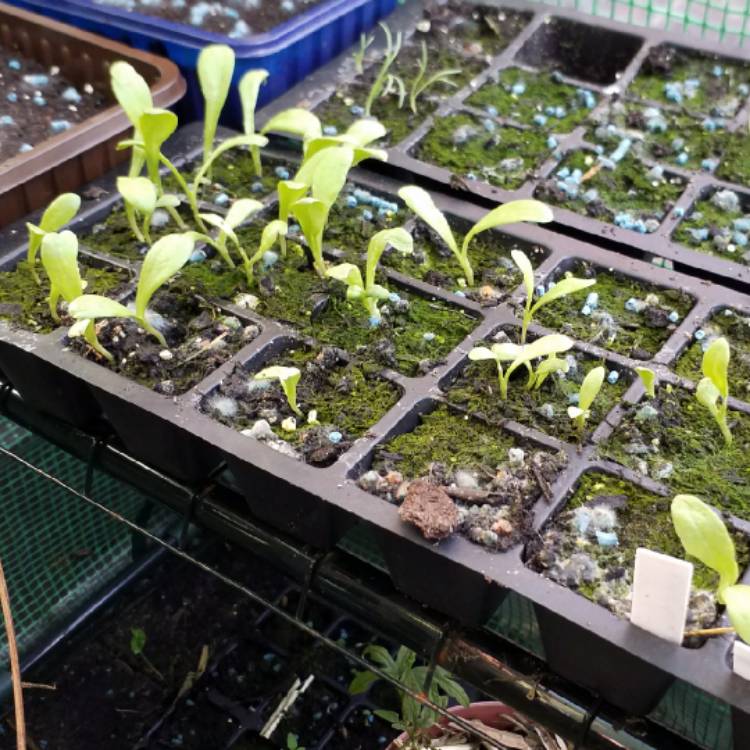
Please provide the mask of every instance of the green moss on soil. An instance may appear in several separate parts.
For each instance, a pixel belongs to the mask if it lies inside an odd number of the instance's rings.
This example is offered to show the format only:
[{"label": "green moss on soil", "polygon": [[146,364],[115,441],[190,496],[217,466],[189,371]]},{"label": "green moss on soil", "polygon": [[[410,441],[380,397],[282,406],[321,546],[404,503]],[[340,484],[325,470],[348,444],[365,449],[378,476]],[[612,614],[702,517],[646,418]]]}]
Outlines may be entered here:
[{"label": "green moss on soil", "polygon": [[[664,387],[657,390],[657,400],[652,404],[660,411],[657,418],[636,420],[636,414],[643,404],[639,404],[629,408],[621,424],[600,451],[602,455],[636,470],[647,469],[652,478],[662,481],[675,493],[683,492],[697,495],[712,505],[750,521],[750,416],[732,411],[729,416],[734,440],[731,446],[726,445],[716,423],[705,408],[698,403],[693,394],[683,390]],[[672,464],[673,472],[667,477],[662,476],[666,462]]]},{"label": "green moss on soil", "polygon": [[728,339],[731,349],[729,376],[730,394],[746,401],[750,400],[750,317],[743,316],[736,311],[726,308],[715,313],[702,327],[707,336],[701,342],[694,340],[678,360],[675,368],[677,373],[697,382],[703,377],[701,367],[704,350],[702,346],[717,337],[723,336]]},{"label": "green moss on soil", "polygon": [[[750,254],[748,246],[742,247],[737,246],[731,239],[734,232],[733,221],[744,217],[742,210],[734,212],[724,210],[715,205],[710,199],[696,201],[676,229],[673,236],[676,241],[692,249],[708,255],[717,256],[740,263],[750,263]],[[728,242],[725,247],[717,246],[713,240],[714,235],[725,229],[728,233]],[[709,237],[701,241],[692,235],[692,230],[709,229]],[[731,244],[733,251],[729,250]]]},{"label": "green moss on soil", "polygon": [[[141,261],[147,249],[147,245],[138,241],[132,231],[126,217],[124,210],[120,208],[112,211],[103,221],[93,225],[89,232],[80,236],[81,244],[95,251],[117,258],[135,261]],[[152,228],[151,237],[153,242],[167,234],[181,231],[171,219],[164,227]]]},{"label": "green moss on soil", "polygon": [[[62,324],[55,322],[51,316],[47,300],[49,293],[49,283],[41,264],[37,264],[37,272],[42,284],[37,283],[32,277],[28,263],[24,260],[19,262],[13,271],[0,271],[0,318],[6,321],[12,326],[42,334],[49,333]],[[82,277],[87,283],[86,292],[93,294],[111,295],[117,290],[122,289],[128,280],[127,274],[123,271],[105,267],[101,268],[81,264]]]},{"label": "green moss on soil", "polygon": [[[564,379],[553,374],[547,378],[538,390],[526,390],[527,371],[512,375],[506,401],[501,400],[496,363],[489,361],[470,362],[464,370],[446,390],[446,398],[452,404],[473,414],[477,414],[493,423],[499,423],[506,419],[511,419],[527,427],[531,427],[564,441],[579,443],[582,437],[567,414],[567,409],[572,403],[570,396],[579,392],[581,383],[588,372],[596,366],[603,365],[610,370],[605,362],[591,358],[573,349],[572,355],[577,363],[577,368],[568,372]],[[613,407],[620,401],[631,380],[629,374],[621,370],[619,380],[613,385],[605,381],[591,409],[592,414],[585,427],[584,439],[588,438]],[[546,412],[549,406],[553,407],[551,415]]]},{"label": "green moss on soil", "polygon": [[716,172],[720,179],[750,187],[750,139],[744,127],[737,132],[725,135],[723,158]]},{"label": "green moss on soil", "polygon": [[[567,133],[572,130],[588,116],[590,110],[584,106],[581,97],[576,94],[576,87],[554,80],[550,74],[531,72],[520,69],[512,68],[501,71],[496,82],[489,82],[485,84],[466,100],[467,104],[483,109],[489,106],[495,107],[500,117],[510,119],[523,125],[539,128],[546,132]],[[547,107],[563,107],[567,114],[562,118],[546,115],[545,111]],[[524,83],[526,88],[521,96],[512,93],[512,86],[517,83]],[[539,126],[534,123],[534,117],[541,114],[548,118],[544,126]]]},{"label": "green moss on soil", "polygon": [[[742,83],[750,84],[750,66],[735,63],[717,56],[707,56],[679,51],[666,74],[663,70],[655,70],[648,59],[644,63],[641,70],[628,89],[628,93],[640,98],[670,104],[665,95],[665,82],[683,82],[690,79],[698,79],[700,84],[692,98],[683,97],[683,106],[690,111],[709,113],[713,107],[734,98],[738,99],[736,105],[726,116],[731,117],[735,115],[745,98],[737,92],[737,87]],[[717,64],[724,70],[720,76],[715,76],[712,71]]]},{"label": "green moss on soil", "polygon": [[[566,157],[552,175],[537,191],[536,197],[575,212],[590,216],[604,222],[613,223],[616,215],[621,212],[627,212],[635,219],[661,221],[670,210],[685,188],[685,181],[682,177],[666,175],[656,186],[647,174],[650,168],[629,153],[616,166],[614,170],[603,168],[581,185],[579,197],[571,198],[557,187],[557,172],[566,166],[571,172],[579,168],[585,175],[596,163],[595,155],[585,151],[576,151]],[[587,202],[581,196],[590,189],[598,191],[598,199]]]},{"label": "green moss on soil", "polygon": [[[508,433],[463,415],[453,413],[447,406],[440,405],[433,411],[421,416],[419,425],[413,430],[397,436],[381,448],[389,454],[395,453],[402,457],[398,462],[398,470],[407,480],[428,476],[431,463],[441,463],[452,469],[477,470],[484,468],[492,471],[508,462],[508,449],[516,445],[516,440]],[[386,462],[376,456],[373,466],[375,470],[386,468]]]},{"label": "green moss on soil", "polygon": [[[508,190],[518,189],[544,161],[550,151],[546,144],[547,135],[537,130],[524,130],[511,127],[497,127],[494,133],[487,132],[480,119],[466,113],[447,116],[437,121],[422,141],[413,148],[414,155],[423,161],[447,169],[463,177],[472,174],[479,179]],[[458,128],[473,128],[473,135],[459,144],[454,143],[454,134]],[[523,163],[505,171],[499,164],[506,159],[521,159]]]},{"label": "green moss on soil", "polygon": [[[660,307],[668,311],[676,311],[681,321],[694,305],[693,298],[678,290],[664,289],[641,282],[618,272],[611,272],[593,267],[583,262],[579,262],[570,269],[575,277],[596,278],[596,284],[580,293],[562,298],[541,308],[535,315],[536,322],[556,332],[565,333],[581,340],[598,345],[615,352],[640,359],[652,357],[659,351],[677,326],[670,323],[664,327],[649,326],[646,312],[638,313],[627,310],[624,305],[631,298],[644,301],[649,294],[657,294]],[[598,308],[588,317],[580,313],[589,292],[596,292],[599,296]],[[605,312],[615,320],[616,334],[614,340],[610,341],[606,326],[607,320],[598,317]],[[559,272],[553,275],[552,280],[556,281],[563,275]]]}]

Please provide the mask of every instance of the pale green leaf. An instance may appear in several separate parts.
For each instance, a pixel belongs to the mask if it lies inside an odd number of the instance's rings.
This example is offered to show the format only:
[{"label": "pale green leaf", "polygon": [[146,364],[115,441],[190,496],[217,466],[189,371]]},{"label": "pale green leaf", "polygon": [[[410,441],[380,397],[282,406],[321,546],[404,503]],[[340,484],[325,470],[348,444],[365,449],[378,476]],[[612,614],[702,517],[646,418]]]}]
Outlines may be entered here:
[{"label": "pale green leaf", "polygon": [[399,196],[414,213],[436,232],[454,254],[458,255],[459,251],[452,231],[444,214],[438,209],[429,193],[417,186],[403,186],[398,192]]},{"label": "pale green leaf", "polygon": [[260,89],[269,76],[269,72],[263,69],[248,70],[241,78],[238,88],[242,108],[243,118],[243,129],[246,134],[251,134],[255,132],[255,113]]},{"label": "pale green leaf", "polygon": [[497,343],[492,345],[491,350],[495,358],[499,361],[512,361],[520,354],[522,347],[516,344],[509,342],[504,342],[502,343]]},{"label": "pale green leaf", "polygon": [[205,102],[204,113],[203,160],[205,165],[211,153],[220,115],[227,98],[231,84],[234,70],[235,58],[234,51],[227,45],[216,44],[204,47],[198,56],[197,67],[197,73],[200,86]]},{"label": "pale green leaf", "polygon": [[605,375],[605,368],[601,365],[590,370],[585,377],[580,388],[579,395],[579,405],[582,410],[588,411],[602,387]]},{"label": "pale green leaf", "polygon": [[367,287],[366,292],[368,296],[380,300],[385,300],[389,298],[390,294],[389,290],[385,287],[381,285],[377,284],[372,284]]},{"label": "pale green leaf", "polygon": [[495,354],[487,347],[475,347],[468,352],[468,358],[473,361],[492,360],[496,360]]},{"label": "pale green leaf", "polygon": [[384,137],[388,133],[387,129],[382,123],[375,119],[359,119],[349,126],[344,136],[354,145],[365,146]]},{"label": "pale green leaf", "polygon": [[295,367],[272,366],[264,369],[255,375],[255,379],[275,379],[279,380],[290,407],[297,414],[302,416],[302,413],[297,404],[296,397],[296,388],[301,376],[301,371]]},{"label": "pale green leaf", "polygon": [[566,336],[559,334],[551,334],[537,339],[533,342],[522,347],[517,357],[513,360],[506,373],[506,378],[509,378],[511,373],[520,366],[539,358],[563,352],[569,350],[574,344],[573,340]]},{"label": "pale green leaf", "polygon": [[311,194],[314,199],[321,200],[330,207],[335,203],[346,182],[348,174],[351,168],[354,154],[352,149],[347,147],[328,149],[320,154],[321,158],[320,162],[312,174],[311,187]]},{"label": "pale green leaf", "polygon": [[534,272],[530,261],[526,255],[521,250],[511,250],[511,258],[522,273],[523,281],[527,299],[528,306],[533,298],[534,290]]},{"label": "pale green leaf", "polygon": [[145,319],[146,309],[153,295],[164,283],[178,272],[188,261],[194,249],[195,239],[188,233],[182,234],[169,234],[156,241],[146,254],[141,269],[136,294],[135,307],[137,317],[141,320]]},{"label": "pale green leaf", "polygon": [[177,195],[171,194],[165,194],[158,198],[156,204],[157,208],[175,208],[179,207],[181,203],[180,199]]},{"label": "pale green leaf", "polygon": [[122,61],[115,61],[110,68],[110,78],[112,91],[116,99],[126,114],[137,133],[140,133],[140,119],[145,112],[153,107],[153,102],[148,84],[138,72],[129,63]]},{"label": "pale green leaf", "polygon": [[569,368],[567,360],[562,359],[552,356],[540,363],[536,370],[534,385],[535,388],[540,388],[543,383],[549,375],[555,372],[567,372]]},{"label": "pale green leaf", "polygon": [[262,232],[259,248],[259,253],[261,256],[275,245],[279,238],[287,235],[287,226],[286,222],[277,219],[269,222],[264,228]]},{"label": "pale green leaf", "polygon": [[153,213],[157,206],[157,192],[156,188],[149,178],[140,176],[132,177],[121,176],[117,178],[117,189],[125,201],[142,214],[149,215]]},{"label": "pale green leaf", "polygon": [[234,229],[244,222],[253,214],[259,211],[263,208],[263,204],[257,200],[251,199],[238,199],[232,205],[227,213],[225,220],[226,224]]},{"label": "pale green leaf", "polygon": [[498,226],[525,221],[541,223],[552,221],[553,217],[552,210],[545,204],[539,201],[531,199],[523,199],[510,202],[499,206],[488,213],[478,222],[474,225],[464,238],[463,247],[464,252],[473,238],[477,234]]},{"label": "pale green leaf", "polygon": [[655,398],[656,373],[649,368],[641,367],[637,367],[636,370],[643,384],[647,394],[651,398]]},{"label": "pale green leaf", "polygon": [[198,215],[204,222],[220,230],[218,241],[221,242],[222,235],[228,237],[232,242],[237,243],[238,239],[233,227],[228,224],[225,217],[217,214],[202,213]]},{"label": "pale green leaf", "polygon": [[72,193],[64,193],[55,198],[48,206],[45,210],[39,223],[39,228],[44,232],[55,232],[61,229],[75,217],[80,207],[81,201],[80,197],[76,194]]},{"label": "pale green leaf", "polygon": [[730,356],[730,349],[729,344],[726,338],[721,337],[714,340],[708,347],[703,355],[702,366],[703,374],[712,380],[725,402],[728,398],[728,371]]},{"label": "pale green leaf", "polygon": [[296,181],[280,181],[277,185],[277,189],[279,204],[279,219],[285,223],[288,219],[292,205],[306,194],[309,188],[309,184]]},{"label": "pale green leaf", "polygon": [[584,416],[588,413],[587,411],[575,406],[569,406],[567,409],[568,416],[572,419],[577,419]]},{"label": "pale green leaf", "polygon": [[364,289],[364,285],[360,270],[357,266],[351,263],[342,263],[327,269],[326,276],[347,284],[349,286],[357,286]]},{"label": "pale green leaf", "polygon": [[141,116],[139,123],[149,178],[155,183],[160,184],[159,169],[161,149],[162,145],[174,132],[178,123],[177,116],[169,110],[159,109],[149,109]]},{"label": "pale green leaf", "polygon": [[671,513],[675,530],[687,554],[694,557],[719,574],[720,578],[719,591],[719,600],[723,600],[722,594],[726,588],[734,584],[739,576],[734,543],[724,523],[708,505],[697,497],[690,495],[678,495],[672,500]]},{"label": "pale green leaf", "polygon": [[272,117],[261,130],[263,134],[270,132],[282,132],[300,136],[306,141],[319,137],[322,133],[322,127],[319,118],[307,109],[293,108],[281,112]]},{"label": "pale green leaf", "polygon": [[[89,295],[85,294],[78,297],[69,303],[68,310],[71,316],[79,320],[85,320],[101,318],[128,318],[133,317],[133,311],[116,301],[99,295]],[[81,332],[83,333],[84,325]]]},{"label": "pale green leaf", "polygon": [[410,233],[402,227],[389,229],[381,230],[372,236],[368,245],[366,268],[366,283],[368,287],[373,286],[378,263],[388,245],[405,255],[413,254],[413,239]]},{"label": "pale green leaf", "polygon": [[243,135],[245,134],[229,138],[222,142],[214,149],[203,163],[194,180],[194,185],[198,186],[204,176],[218,158],[231,149],[243,146],[258,147],[266,146],[268,141],[266,137],[256,134]]},{"label": "pale green leaf", "polygon": [[78,252],[78,241],[76,235],[72,232],[68,230],[58,233],[48,233],[43,237],[41,251],[41,260],[51,284],[68,304],[83,294],[84,286],[81,278],[77,260]]},{"label": "pale green leaf", "polygon": [[565,296],[578,292],[595,284],[596,279],[585,279],[573,277],[566,277],[559,281],[540,298],[534,303],[531,310],[532,315],[541,307]]},{"label": "pale green leaf", "polygon": [[322,241],[323,243],[323,234],[329,214],[329,206],[322,201],[311,198],[303,198],[292,205],[291,209],[300,226],[315,260],[317,268],[322,274],[324,266]]},{"label": "pale green leaf", "polygon": [[709,377],[704,377],[698,384],[696,390],[696,398],[715,418],[718,414],[719,409],[718,401],[721,396],[719,389]]},{"label": "pale green leaf", "polygon": [[724,598],[730,622],[735,629],[740,638],[747,643],[750,643],[750,586],[744,585],[736,585],[728,587],[724,591]]},{"label": "pale green leaf", "polygon": [[74,324],[69,327],[67,334],[69,338],[75,338],[80,337],[85,335],[85,331],[91,320],[87,318],[83,318],[76,321]]}]

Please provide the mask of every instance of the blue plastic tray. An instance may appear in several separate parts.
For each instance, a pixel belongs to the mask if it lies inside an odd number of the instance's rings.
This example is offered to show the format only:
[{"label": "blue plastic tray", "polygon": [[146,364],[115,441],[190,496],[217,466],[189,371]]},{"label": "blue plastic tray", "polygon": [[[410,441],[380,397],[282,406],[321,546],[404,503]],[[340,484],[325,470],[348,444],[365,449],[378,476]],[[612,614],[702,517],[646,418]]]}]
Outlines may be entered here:
[{"label": "blue plastic tray", "polygon": [[[373,27],[379,19],[390,13],[401,0],[328,0],[267,32],[242,39],[234,39],[191,26],[95,3],[88,0],[7,0],[13,4],[37,13],[65,21],[75,26],[167,57],[178,65],[188,84],[187,94],[175,109],[183,122],[202,118],[203,103],[196,75],[197,55],[206,44],[221,42],[233,47],[236,55],[235,84],[248,69],[263,68],[271,73],[260,94],[259,107],[268,103],[357,41],[359,35]],[[241,129],[241,109],[235,85],[221,121],[230,126]]]}]

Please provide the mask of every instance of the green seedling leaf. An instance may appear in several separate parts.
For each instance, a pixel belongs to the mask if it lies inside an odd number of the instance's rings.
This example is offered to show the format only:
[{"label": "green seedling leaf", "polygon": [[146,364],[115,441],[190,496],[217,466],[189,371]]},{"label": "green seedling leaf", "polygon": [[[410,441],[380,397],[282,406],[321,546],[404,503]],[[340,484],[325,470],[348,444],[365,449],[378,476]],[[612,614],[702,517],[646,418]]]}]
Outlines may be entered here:
[{"label": "green seedling leaf", "polygon": [[413,253],[413,239],[410,233],[402,227],[379,231],[371,238],[368,247],[365,278],[367,287],[374,285],[377,266],[383,253],[389,245],[404,255],[409,255]]},{"label": "green seedling leaf", "polygon": [[288,219],[292,205],[306,195],[310,184],[295,180],[296,181],[281,181],[277,184],[277,188],[279,203],[279,219],[285,223]]},{"label": "green seedling leaf", "polygon": [[354,153],[350,147],[342,147],[333,149],[327,149],[319,154],[320,159],[316,169],[312,172],[311,189],[311,194],[314,199],[321,200],[330,207],[334,204],[345,184],[352,165]]},{"label": "green seedling leaf", "polygon": [[305,154],[305,163],[321,151],[335,146],[351,146],[354,152],[353,164],[355,166],[366,159],[371,158],[387,162],[387,152],[381,149],[369,148],[368,144],[385,136],[387,129],[379,121],[372,119],[362,119],[354,122],[343,135],[331,136],[317,136],[306,143]]},{"label": "green seedling leaf", "polygon": [[81,278],[77,261],[78,249],[78,241],[76,235],[72,232],[67,230],[60,233],[49,233],[45,235],[42,242],[41,255],[42,263],[50,281],[50,291],[48,299],[51,314],[54,320],[58,321],[57,303],[61,295],[68,304],[83,294],[84,284]]},{"label": "green seedling leaf", "polygon": [[553,355],[541,362],[537,368],[534,383],[534,388],[539,389],[549,375],[559,371],[567,373],[569,369],[569,365],[567,361],[556,357]]},{"label": "green seedling leaf", "polygon": [[379,24],[386,38],[386,48],[382,64],[369,92],[365,105],[365,114],[369,117],[372,113],[372,106],[381,94],[390,69],[400,52],[403,41],[403,35],[400,31],[396,34],[395,41],[388,26],[383,23]]},{"label": "green seedling leaf", "polygon": [[599,366],[589,371],[583,381],[579,393],[579,405],[583,410],[588,411],[599,393],[603,384],[605,373],[605,367]]},{"label": "green seedling leaf", "polygon": [[110,78],[112,91],[117,101],[125,112],[136,132],[136,138],[140,133],[140,119],[145,112],[153,108],[153,103],[149,86],[140,74],[129,63],[122,61],[115,61],[110,68]]},{"label": "green seedling leaf", "polygon": [[213,145],[220,115],[226,101],[232,80],[235,62],[235,54],[229,46],[217,44],[205,47],[198,56],[197,69],[198,78],[205,104],[204,115],[203,150],[203,163],[206,164],[213,150]]},{"label": "green seedling leaf", "polygon": [[100,295],[88,294],[84,294],[73,300],[69,305],[68,310],[72,317],[78,320],[92,320],[102,318],[130,318],[134,317],[133,311],[116,301]]},{"label": "green seedling leaf", "polygon": [[326,276],[346,284],[350,288],[355,287],[359,289],[361,294],[364,290],[364,285],[360,269],[355,265],[351,263],[343,263],[332,267],[326,271]]},{"label": "green seedling leaf", "polygon": [[299,136],[306,142],[322,136],[322,127],[319,118],[307,109],[293,108],[281,112],[272,117],[260,131],[264,134],[270,132],[281,132]]},{"label": "green seedling leaf", "polygon": [[171,194],[164,194],[158,198],[156,204],[156,208],[175,208],[179,207],[181,203],[180,199],[177,195]]},{"label": "green seedling leaf", "polygon": [[144,215],[151,215],[157,207],[158,200],[156,187],[147,177],[128,177],[122,176],[117,178],[117,188],[123,199],[140,213]]},{"label": "green seedling leaf", "polygon": [[696,398],[715,418],[719,416],[719,401],[721,394],[719,390],[710,378],[704,377],[698,384],[696,391]]},{"label": "green seedling leaf", "polygon": [[292,205],[292,212],[300,226],[312,254],[315,268],[320,276],[325,276],[326,266],[323,256],[323,234],[328,218],[329,206],[321,200],[310,198],[303,198]]},{"label": "green seedling leaf", "polygon": [[[478,222],[474,225],[464,238],[463,247],[464,252],[467,252],[469,243],[477,234],[496,227],[513,223],[524,222],[546,223],[553,220],[553,214],[551,208],[542,202],[531,199],[524,199],[510,202],[499,206],[488,213]],[[521,254],[520,251],[513,251]]]},{"label": "green seedling leaf", "polygon": [[245,134],[254,134],[256,129],[255,122],[255,115],[260,88],[265,83],[269,76],[269,72],[263,69],[247,71],[241,78],[238,88],[242,108],[243,118],[243,130]]},{"label": "green seedling leaf", "polygon": [[159,172],[162,144],[175,132],[178,122],[177,117],[172,111],[161,109],[149,109],[142,115],[139,122],[149,179],[154,183],[159,193],[161,192],[161,180]]},{"label": "green seedling leaf", "polygon": [[468,356],[469,360],[474,361],[494,360],[496,364],[500,388],[503,399],[507,398],[507,382],[504,376],[503,362],[513,362],[522,351],[522,347],[509,342],[493,344],[490,348],[483,346],[479,346],[475,347],[469,351]]},{"label": "green seedling leaf", "polygon": [[413,212],[438,234],[452,252],[458,257],[460,253],[455,238],[444,214],[438,209],[429,193],[417,186],[405,186],[398,191],[398,195]]},{"label": "green seedling leaf", "polygon": [[718,593],[719,602],[723,602],[725,590],[737,581],[739,574],[734,543],[725,525],[716,513],[704,502],[694,495],[677,495],[673,500],[671,506],[671,515],[675,530],[687,554],[694,557],[719,574],[720,578]]},{"label": "green seedling leaf", "polygon": [[143,652],[146,644],[147,638],[144,630],[140,628],[131,628],[131,637],[130,648],[132,653],[137,656]]},{"label": "green seedling leaf", "polygon": [[534,290],[534,272],[530,261],[526,255],[521,250],[511,250],[511,257],[521,272],[523,280],[524,288],[526,295],[526,310],[530,311],[533,300]]},{"label": "green seedling leaf", "polygon": [[735,629],[740,638],[747,643],[750,643],[750,586],[744,585],[736,585],[728,587],[724,591],[724,598],[730,622]]},{"label": "green seedling leaf", "polygon": [[80,209],[81,199],[76,193],[64,193],[54,199],[48,206],[43,213],[38,226],[28,223],[26,225],[29,232],[29,243],[27,259],[32,268],[36,262],[36,257],[43,238],[46,233],[59,231],[75,217]]},{"label": "green seedling leaf", "polygon": [[257,200],[251,199],[238,199],[231,206],[225,218],[226,224],[234,229],[246,221],[249,217],[263,208],[263,204]]},{"label": "green seedling leaf", "polygon": [[730,356],[730,349],[729,344],[726,338],[721,337],[714,340],[705,351],[702,362],[702,370],[704,375],[711,380],[718,390],[723,400],[726,401],[729,395],[728,388],[728,371]]},{"label": "green seedling leaf", "polygon": [[242,135],[233,137],[221,142],[211,153],[201,166],[193,180],[193,193],[197,194],[199,188],[205,176],[218,158],[231,149],[244,146],[257,147],[262,147],[267,145],[268,140],[264,136],[256,134]]},{"label": "green seedling leaf", "polygon": [[293,412],[302,418],[304,416],[297,403],[296,394],[296,388],[301,376],[300,370],[294,367],[272,366],[262,370],[253,377],[257,380],[270,379],[277,379],[280,383],[289,405]]},{"label": "green seedling leaf", "polygon": [[517,356],[508,369],[508,376],[520,366],[533,360],[567,351],[572,348],[574,341],[565,335],[557,334],[551,334],[542,337],[529,344],[523,346]]},{"label": "green seedling leaf", "polygon": [[532,316],[539,308],[565,296],[575,293],[592,286],[596,283],[596,279],[584,279],[573,277],[566,277],[557,282],[553,288],[548,291],[532,305],[531,312]]},{"label": "green seedling leaf", "polygon": [[111,363],[114,362],[114,358],[100,343],[97,337],[94,321],[93,319],[80,319],[68,329],[68,337],[73,338],[82,336],[91,348]]},{"label": "green seedling leaf", "polygon": [[652,369],[641,367],[637,367],[636,370],[643,384],[647,394],[651,398],[655,398],[656,373]]}]

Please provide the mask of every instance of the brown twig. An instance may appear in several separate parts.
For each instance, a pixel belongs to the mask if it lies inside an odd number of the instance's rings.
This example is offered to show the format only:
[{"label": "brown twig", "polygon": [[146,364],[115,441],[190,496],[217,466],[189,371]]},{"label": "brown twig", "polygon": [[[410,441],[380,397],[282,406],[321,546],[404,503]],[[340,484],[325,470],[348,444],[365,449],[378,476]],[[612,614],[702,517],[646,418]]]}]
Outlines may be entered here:
[{"label": "brown twig", "polygon": [[29,689],[40,689],[52,691],[58,690],[55,684],[50,684],[30,682],[22,681],[21,685],[24,690]]},{"label": "brown twig", "polygon": [[723,635],[736,632],[734,627],[716,627],[718,628],[701,629],[693,631],[688,631],[684,633],[684,638],[695,637],[702,637]]},{"label": "brown twig", "polygon": [[4,620],[7,639],[12,681],[12,686],[14,701],[14,712],[17,750],[26,750],[26,733],[23,700],[23,690],[18,652],[13,623],[9,594],[3,568],[0,560],[0,602]]},{"label": "brown twig", "polygon": [[550,502],[553,498],[553,496],[548,483],[537,466],[532,461],[531,468],[537,482],[547,502]]},{"label": "brown twig", "polygon": [[601,170],[603,166],[603,162],[597,162],[583,175],[581,179],[581,184],[592,178]]}]

